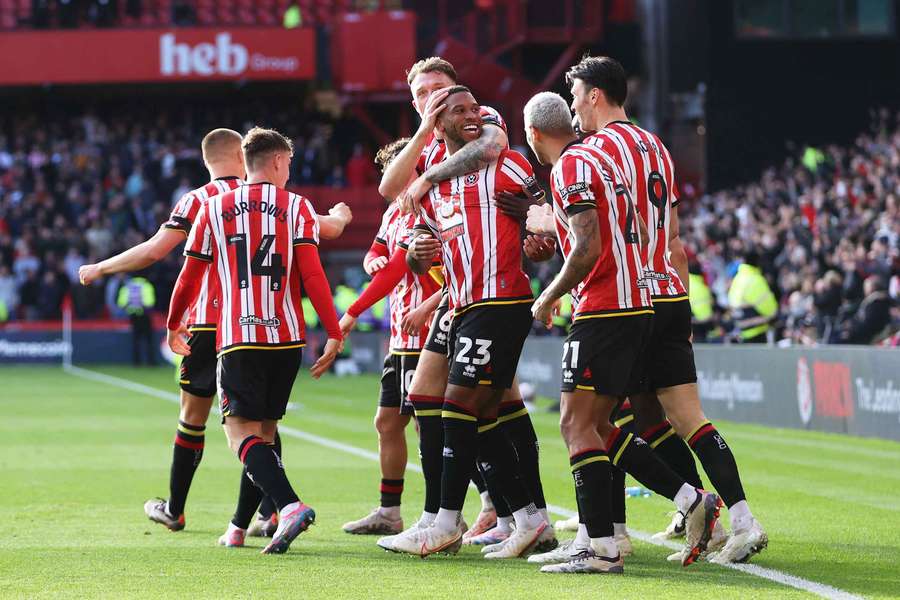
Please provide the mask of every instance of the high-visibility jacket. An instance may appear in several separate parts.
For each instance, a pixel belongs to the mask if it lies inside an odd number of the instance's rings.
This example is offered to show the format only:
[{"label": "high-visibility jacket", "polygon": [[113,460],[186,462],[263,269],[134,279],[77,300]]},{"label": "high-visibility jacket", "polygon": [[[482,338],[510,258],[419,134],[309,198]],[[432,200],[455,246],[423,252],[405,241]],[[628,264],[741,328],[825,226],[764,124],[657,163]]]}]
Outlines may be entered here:
[{"label": "high-visibility jacket", "polygon": [[119,290],[117,300],[117,305],[130,315],[135,316],[143,315],[146,309],[152,308],[156,304],[155,288],[148,280],[142,277],[131,277]]},{"label": "high-visibility jacket", "polygon": [[696,323],[706,323],[713,317],[713,299],[711,291],[707,285],[703,276],[699,274],[689,273],[689,299],[693,318]]},{"label": "high-visibility jacket", "polygon": [[740,331],[740,335],[743,340],[754,338],[768,331],[778,309],[777,301],[760,269],[748,264],[741,264],[731,284],[728,294],[729,305],[735,316],[735,321]]}]

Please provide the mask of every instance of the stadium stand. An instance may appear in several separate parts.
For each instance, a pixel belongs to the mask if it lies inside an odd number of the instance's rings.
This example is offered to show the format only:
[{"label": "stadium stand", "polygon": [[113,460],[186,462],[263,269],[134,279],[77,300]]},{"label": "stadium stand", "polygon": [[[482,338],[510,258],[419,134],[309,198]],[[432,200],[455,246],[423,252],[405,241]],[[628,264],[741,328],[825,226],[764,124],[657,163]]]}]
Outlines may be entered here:
[{"label": "stadium stand", "polygon": [[[152,116],[134,106],[119,105],[65,110],[65,116],[40,111],[9,113],[0,122],[0,300],[5,306],[8,320],[59,319],[61,299],[77,279],[77,265],[119,252],[149,237],[165,219],[174,201],[208,177],[202,166],[197,142],[206,131],[225,122],[246,128],[255,124],[241,115],[265,115],[266,122],[285,132],[295,141],[293,184],[306,187],[324,186],[328,193],[317,201],[323,211],[338,201],[348,201],[361,216],[363,225],[373,220],[376,228],[383,204],[376,194],[366,194],[376,177],[369,152],[360,143],[361,134],[352,122],[301,109],[286,110],[259,100],[243,105],[229,104],[228,110],[197,106],[160,108]],[[76,318],[117,315],[114,287],[122,283],[113,277],[109,289],[72,287]],[[149,275],[162,300],[167,298],[181,262],[176,255],[156,265]],[[367,228],[354,243],[370,244],[371,232]],[[371,201],[372,219],[358,208],[367,201]],[[350,181],[356,186],[351,194],[340,192]]]},{"label": "stadium stand", "polygon": [[[727,306],[727,290],[743,252],[753,247],[760,253],[762,269],[779,299],[784,326],[782,338],[796,344],[837,343],[870,344],[884,340],[895,346],[900,318],[897,303],[900,292],[900,128],[900,115],[882,109],[873,113],[871,125],[849,146],[832,145],[822,149],[808,147],[798,150],[780,166],[767,169],[758,181],[707,195],[681,204],[681,235],[704,274],[721,308]],[[720,309],[718,325],[728,330],[728,316]]]}]

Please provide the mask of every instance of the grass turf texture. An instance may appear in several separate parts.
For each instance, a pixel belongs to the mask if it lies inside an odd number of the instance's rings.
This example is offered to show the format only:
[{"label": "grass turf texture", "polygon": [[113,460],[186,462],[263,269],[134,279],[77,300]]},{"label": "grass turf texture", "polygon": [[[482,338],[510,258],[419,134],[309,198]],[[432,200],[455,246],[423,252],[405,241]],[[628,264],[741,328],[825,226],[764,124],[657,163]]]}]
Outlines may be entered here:
[{"label": "grass turf texture", "polygon": [[[386,553],[374,546],[375,537],[344,535],[340,524],[365,515],[378,501],[379,470],[375,462],[284,436],[286,470],[302,498],[317,510],[317,523],[282,556],[260,556],[261,538],[248,539],[249,549],[226,549],[215,545],[234,509],[240,466],[229,452],[214,413],[208,425],[205,455],[186,506],[187,530],[173,534],[146,519],[141,508],[147,498],[166,494],[177,409],[174,403],[68,375],[56,367],[0,368],[0,463],[4,492],[0,510],[0,597],[137,597],[470,598],[720,598],[801,597],[809,594],[762,578],[704,563],[685,569],[664,560],[669,550],[635,541],[635,555],[626,560],[626,576],[550,576],[523,561],[485,562],[476,549],[466,548],[456,557],[417,558]],[[754,563],[869,597],[894,597],[900,593],[900,443],[718,422],[741,464],[744,485],[754,511],[768,529],[771,545]],[[378,450],[372,423],[378,384],[374,376],[313,381],[303,374],[296,385],[286,425],[372,451]],[[542,469],[548,502],[573,509],[575,505],[566,454],[553,414],[535,414],[534,420],[542,446]],[[669,502],[657,497],[628,499],[629,526],[653,532],[666,526]],[[176,391],[171,369],[104,368],[100,371],[171,392]],[[409,524],[421,511],[422,485],[419,473],[407,472],[403,514]],[[465,513],[471,523],[480,505],[471,491]],[[410,456],[415,460],[415,435],[409,427]]]}]

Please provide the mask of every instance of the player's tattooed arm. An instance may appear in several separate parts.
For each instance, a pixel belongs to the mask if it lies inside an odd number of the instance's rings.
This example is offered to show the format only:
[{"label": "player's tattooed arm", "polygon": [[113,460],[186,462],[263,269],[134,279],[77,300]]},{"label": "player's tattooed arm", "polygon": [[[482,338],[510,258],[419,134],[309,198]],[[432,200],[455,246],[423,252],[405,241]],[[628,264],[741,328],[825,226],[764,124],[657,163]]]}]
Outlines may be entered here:
[{"label": "player's tattooed arm", "polygon": [[406,189],[397,199],[403,213],[415,212],[418,208],[418,203],[421,197],[435,184],[462,175],[476,171],[496,161],[507,144],[508,138],[501,127],[492,125],[484,126],[481,136],[476,140],[470,142],[438,164],[431,167],[423,174],[410,183]]},{"label": "player's tattooed arm", "polygon": [[570,291],[590,273],[599,258],[601,250],[599,227],[596,210],[585,210],[569,216],[568,220],[573,244],[571,253],[565,261],[560,272],[534,303],[532,310],[535,319],[550,326],[554,307],[558,300],[566,293]]},{"label": "player's tattooed arm", "polygon": [[428,182],[433,184],[478,170],[496,161],[507,144],[508,139],[506,134],[501,127],[491,125],[483,128],[481,136],[477,139],[468,143],[442,162],[429,168],[424,175]]}]

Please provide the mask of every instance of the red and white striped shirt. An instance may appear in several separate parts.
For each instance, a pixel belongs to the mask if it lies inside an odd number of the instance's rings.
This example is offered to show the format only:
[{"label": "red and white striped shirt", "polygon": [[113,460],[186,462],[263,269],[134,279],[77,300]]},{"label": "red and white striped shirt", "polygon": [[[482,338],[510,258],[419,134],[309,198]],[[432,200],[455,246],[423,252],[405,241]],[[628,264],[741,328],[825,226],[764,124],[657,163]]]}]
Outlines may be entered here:
[{"label": "red and white striped shirt", "polygon": [[[415,274],[407,267],[402,278],[397,286],[393,288],[390,294],[390,324],[391,330],[390,347],[392,352],[415,351],[421,350],[427,337],[430,323],[426,323],[417,335],[410,335],[402,331],[400,326],[403,316],[420,305],[433,294],[440,289],[440,285],[428,274],[420,275]],[[418,219],[415,213],[402,214],[396,201],[390,205],[384,215],[375,241],[386,246],[388,259],[393,257],[399,249],[407,250],[411,237],[415,234],[413,229]]]},{"label": "red and white striped shirt", "polygon": [[[430,167],[444,160],[446,156],[446,146],[443,140],[436,138],[433,131],[429,136],[425,146],[418,160],[416,167],[418,173],[423,174]],[[495,125],[502,128],[504,132],[507,131],[505,122],[498,111],[488,106],[480,106],[480,112],[483,124]]]},{"label": "red and white striped shirt", "polygon": [[[163,223],[161,227],[182,232],[188,236],[202,206],[210,197],[227,192],[242,185],[243,181],[236,177],[221,177],[183,195],[173,208],[168,220]],[[210,279],[208,270],[203,279],[198,294],[191,307],[188,322],[189,330],[214,330],[218,319],[219,303],[215,289],[210,286],[214,284]]]},{"label": "red and white striped shirt", "polygon": [[649,292],[642,280],[643,270],[638,224],[635,217],[635,208],[625,184],[624,176],[611,158],[596,147],[573,142],[564,151],[550,173],[557,235],[563,255],[567,258],[572,251],[568,218],[583,211],[594,211],[598,220],[602,250],[595,267],[572,292],[574,304],[574,319],[632,314],[652,313],[652,305]]},{"label": "red and white striped shirt", "polygon": [[474,305],[496,303],[532,302],[533,298],[528,278],[522,268],[522,248],[519,222],[500,212],[495,200],[496,193],[503,190],[517,193],[535,184],[533,170],[527,159],[516,151],[504,150],[497,161],[478,171],[454,178],[434,186],[422,199],[420,230],[424,227],[442,242],[442,253],[450,295],[451,305],[459,312]]},{"label": "red and white striped shirt", "polygon": [[301,303],[301,284],[300,267],[294,259],[293,245],[306,244],[319,245],[319,222],[309,200],[268,183],[253,183],[209,199],[203,207],[188,240],[184,255],[210,262],[219,286],[221,306],[217,336],[217,348],[222,352],[243,348],[268,347],[299,347],[305,343],[305,327]]},{"label": "red and white striped shirt", "polygon": [[600,148],[612,157],[623,171],[627,185],[640,214],[647,224],[649,239],[645,279],[654,298],[686,297],[685,287],[669,259],[669,221],[672,208],[678,205],[673,162],[669,152],[656,135],[625,121],[616,121],[586,139],[584,143]]}]

